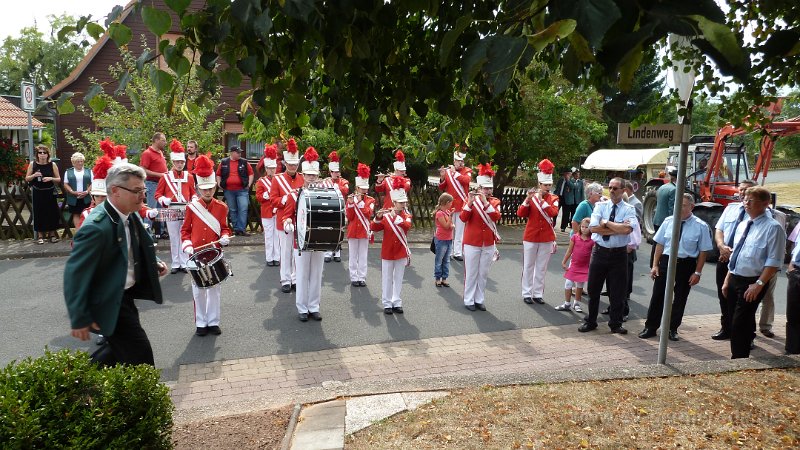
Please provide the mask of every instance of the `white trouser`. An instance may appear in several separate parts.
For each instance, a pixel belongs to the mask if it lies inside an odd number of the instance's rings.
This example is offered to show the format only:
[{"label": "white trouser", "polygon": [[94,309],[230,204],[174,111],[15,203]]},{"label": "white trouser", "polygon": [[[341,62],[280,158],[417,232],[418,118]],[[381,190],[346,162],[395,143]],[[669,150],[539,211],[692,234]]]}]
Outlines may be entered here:
[{"label": "white trouser", "polygon": [[221,286],[218,284],[212,287],[205,289],[199,288],[192,282],[192,289],[194,301],[195,319],[196,327],[218,326],[220,322]]},{"label": "white trouser", "polygon": [[388,260],[382,259],[382,271],[381,275],[382,281],[382,303],[384,308],[401,307],[402,305],[401,293],[405,268],[407,262],[407,258],[395,260]]},{"label": "white trouser", "polygon": [[296,267],[297,284],[296,291],[296,306],[299,313],[319,312],[322,278],[324,262],[324,254],[321,252],[311,252],[309,251],[298,253],[295,249],[294,256]]},{"label": "white trouser", "polygon": [[465,223],[460,219],[459,214],[454,214],[455,219],[454,221],[455,225],[454,236],[452,251],[452,256],[463,256],[463,235],[465,227]]},{"label": "white trouser", "polygon": [[280,276],[281,285],[292,284],[296,283],[295,263],[293,255],[294,248],[293,247],[293,233],[287,233],[283,231],[278,231],[280,239]]},{"label": "white trouser", "polygon": [[774,293],[777,282],[777,274],[768,282],[766,287],[767,291],[762,300],[761,304],[759,305],[760,311],[760,317],[758,326],[760,331],[771,331],[774,320],[775,305],[774,304]]},{"label": "white trouser", "polygon": [[180,231],[184,221],[180,220],[181,221],[174,221],[166,222],[168,231],[170,238],[171,266],[173,268],[187,268],[188,257],[181,249],[181,233]]},{"label": "white trouser", "polygon": [[536,298],[543,298],[544,286],[548,263],[552,255],[553,246],[553,242],[546,242],[538,243],[523,241],[523,266],[521,278],[522,297],[525,298],[531,297]]},{"label": "white trouser", "polygon": [[341,257],[341,249],[335,251],[328,251],[324,252],[324,257],[327,258],[337,257]]},{"label": "white trouser", "polygon": [[369,241],[367,238],[360,238],[358,239],[352,238],[348,240],[349,275],[351,281],[365,281],[367,270],[367,256]]},{"label": "white trouser", "polygon": [[266,262],[273,261],[278,261],[282,258],[280,252],[281,246],[278,231],[276,227],[276,219],[274,216],[271,218],[262,218],[261,221],[264,231],[265,253]]},{"label": "white trouser", "polygon": [[468,245],[464,244],[463,249],[465,276],[464,301],[465,305],[472,305],[476,303],[484,304],[485,296],[485,291],[489,269],[493,262],[493,257],[496,250],[495,245],[481,247]]}]

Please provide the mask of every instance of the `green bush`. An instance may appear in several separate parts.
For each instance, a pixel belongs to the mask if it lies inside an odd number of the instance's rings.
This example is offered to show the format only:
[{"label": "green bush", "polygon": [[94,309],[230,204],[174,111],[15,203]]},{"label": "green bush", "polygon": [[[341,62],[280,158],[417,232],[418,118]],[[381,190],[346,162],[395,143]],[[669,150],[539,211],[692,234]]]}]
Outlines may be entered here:
[{"label": "green bush", "polygon": [[166,386],[159,382],[159,372],[151,366],[120,366],[112,368],[101,368],[91,363],[87,353],[64,350],[55,353],[46,350],[44,357],[9,364],[0,374],[0,447],[15,449],[48,448],[113,449],[158,449],[171,447],[172,417],[173,406]]}]

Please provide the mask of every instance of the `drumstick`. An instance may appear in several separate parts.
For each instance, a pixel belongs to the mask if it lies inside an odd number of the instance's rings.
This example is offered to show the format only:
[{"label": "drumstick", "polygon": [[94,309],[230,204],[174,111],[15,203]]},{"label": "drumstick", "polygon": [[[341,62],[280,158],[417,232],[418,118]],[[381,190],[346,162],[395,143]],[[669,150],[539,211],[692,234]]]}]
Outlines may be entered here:
[{"label": "drumstick", "polygon": [[[194,249],[195,251],[202,248],[210,246],[216,244],[220,242],[220,240],[216,240],[196,247]],[[229,239],[232,239],[232,237],[229,237]]]}]

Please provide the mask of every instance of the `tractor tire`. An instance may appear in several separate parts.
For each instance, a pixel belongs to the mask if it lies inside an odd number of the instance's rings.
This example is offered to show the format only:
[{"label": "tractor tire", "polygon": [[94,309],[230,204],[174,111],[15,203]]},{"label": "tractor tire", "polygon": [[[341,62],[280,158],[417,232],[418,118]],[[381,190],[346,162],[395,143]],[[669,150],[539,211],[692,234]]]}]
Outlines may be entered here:
[{"label": "tractor tire", "polygon": [[708,224],[709,228],[712,245],[712,250],[706,253],[706,262],[716,262],[719,257],[719,251],[715,239],[715,227],[724,210],[724,206],[717,203],[706,202],[696,204],[693,213],[694,215]]},{"label": "tractor tire", "polygon": [[643,205],[643,214],[641,228],[643,241],[645,240],[652,245],[655,232],[654,217],[657,205],[657,198],[656,196],[657,186],[649,186],[642,201]]}]

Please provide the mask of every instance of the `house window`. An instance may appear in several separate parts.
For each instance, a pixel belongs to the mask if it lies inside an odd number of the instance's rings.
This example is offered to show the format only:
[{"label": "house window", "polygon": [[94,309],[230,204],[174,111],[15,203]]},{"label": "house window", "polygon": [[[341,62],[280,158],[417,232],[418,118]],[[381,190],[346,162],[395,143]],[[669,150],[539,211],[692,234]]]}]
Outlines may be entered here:
[{"label": "house window", "polygon": [[262,158],[264,149],[266,143],[261,141],[251,141],[241,140],[240,134],[234,134],[230,133],[226,135],[226,150],[231,148],[233,146],[239,146],[243,151],[243,157],[249,160],[259,160]]}]

